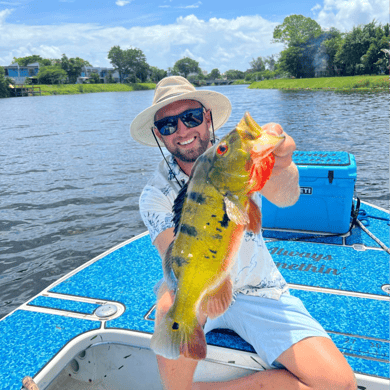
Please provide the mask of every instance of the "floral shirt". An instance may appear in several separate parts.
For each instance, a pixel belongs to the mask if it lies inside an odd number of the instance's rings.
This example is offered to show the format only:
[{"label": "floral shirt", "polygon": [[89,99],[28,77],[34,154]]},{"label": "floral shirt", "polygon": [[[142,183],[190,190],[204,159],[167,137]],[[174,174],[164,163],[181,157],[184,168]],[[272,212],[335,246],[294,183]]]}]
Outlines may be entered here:
[{"label": "floral shirt", "polygon": [[[261,232],[257,234],[245,231],[231,274],[233,285],[233,297],[240,293],[269,298],[278,300],[283,293],[288,293],[288,286],[276,266],[266,246]],[[180,187],[174,176],[183,184],[187,183],[188,177],[179,167],[172,155],[169,155],[168,161],[172,171],[167,167],[166,161],[162,160],[154,174],[143,190],[139,203],[141,216],[149,232],[152,243],[160,233],[169,228],[174,227],[172,208]],[[261,194],[256,194],[254,200],[261,208]]]}]

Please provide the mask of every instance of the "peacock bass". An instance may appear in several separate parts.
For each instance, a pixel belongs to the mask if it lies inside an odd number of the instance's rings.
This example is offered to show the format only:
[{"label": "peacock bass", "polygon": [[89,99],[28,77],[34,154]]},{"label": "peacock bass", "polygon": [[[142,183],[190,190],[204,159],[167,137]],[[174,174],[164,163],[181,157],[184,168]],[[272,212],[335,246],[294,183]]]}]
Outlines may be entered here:
[{"label": "peacock bass", "polygon": [[169,359],[177,359],[181,354],[189,358],[200,360],[206,357],[206,339],[197,317],[200,305],[209,317],[214,318],[224,313],[230,305],[232,298],[232,284],[229,274],[245,230],[249,230],[258,233],[261,226],[261,212],[251,197],[253,193],[261,190],[271,174],[274,163],[274,157],[272,152],[286,137],[268,134],[253,120],[249,113],[245,113],[244,117],[232,131],[197,159],[194,165],[188,182],[179,193],[174,204],[175,239],[168,248],[163,260],[164,277],[170,289],[176,290],[173,304],[156,328],[151,341],[151,347],[156,353]]}]

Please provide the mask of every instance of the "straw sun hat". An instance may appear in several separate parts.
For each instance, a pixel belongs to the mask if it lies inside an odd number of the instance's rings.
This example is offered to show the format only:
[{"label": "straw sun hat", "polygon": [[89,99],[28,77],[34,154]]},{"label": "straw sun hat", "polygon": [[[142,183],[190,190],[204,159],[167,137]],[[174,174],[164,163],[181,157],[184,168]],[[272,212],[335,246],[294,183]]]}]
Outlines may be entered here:
[{"label": "straw sun hat", "polygon": [[[134,140],[144,145],[151,146],[157,146],[156,142],[152,134],[151,130],[154,125],[154,117],[157,111],[169,104],[181,100],[195,100],[201,103],[207,109],[211,109],[215,131],[221,127],[229,118],[231,111],[231,105],[229,99],[223,95],[214,91],[202,90],[196,90],[194,86],[187,80],[180,76],[171,76],[163,79],[158,83],[156,87],[152,106],[141,112],[132,122],[130,126],[130,133]],[[160,141],[160,145],[164,146]]]}]

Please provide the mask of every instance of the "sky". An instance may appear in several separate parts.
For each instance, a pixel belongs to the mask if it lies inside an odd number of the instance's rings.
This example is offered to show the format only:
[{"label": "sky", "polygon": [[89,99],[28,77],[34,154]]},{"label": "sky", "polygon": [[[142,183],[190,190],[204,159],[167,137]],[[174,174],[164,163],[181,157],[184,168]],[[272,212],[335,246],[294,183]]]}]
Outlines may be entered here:
[{"label": "sky", "polygon": [[149,65],[166,70],[182,57],[189,57],[198,61],[201,68],[209,72],[216,67],[222,72],[230,69],[247,70],[252,59],[280,53],[283,48],[283,44],[271,42],[274,28],[283,22],[284,18],[293,14],[299,14],[316,20],[323,29],[335,27],[344,32],[351,31],[354,26],[374,21],[384,24],[389,22],[389,0],[302,0],[298,1],[284,0],[149,0],[0,0],[0,66],[12,64],[12,58],[38,54],[45,58],[60,58],[63,53],[70,57],[80,57],[88,61],[94,66],[112,67],[107,57],[111,46],[119,45],[122,49],[137,48],[143,51]]}]

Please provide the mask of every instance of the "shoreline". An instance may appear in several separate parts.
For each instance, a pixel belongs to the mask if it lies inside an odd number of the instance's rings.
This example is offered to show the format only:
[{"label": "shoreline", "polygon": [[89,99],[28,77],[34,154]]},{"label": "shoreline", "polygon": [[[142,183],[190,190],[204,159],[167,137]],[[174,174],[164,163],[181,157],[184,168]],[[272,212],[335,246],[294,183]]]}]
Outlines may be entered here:
[{"label": "shoreline", "polygon": [[155,89],[156,84],[152,83],[141,83],[125,84],[121,84],[115,83],[117,84],[61,84],[45,85],[47,84],[30,85],[36,88],[39,87],[41,90],[41,96],[61,95],[84,94],[89,93],[112,92],[124,92],[146,90],[151,90]]},{"label": "shoreline", "polygon": [[292,90],[315,90],[348,91],[381,91],[389,90],[390,83],[388,75],[382,75],[378,76],[357,76],[335,77],[308,78],[304,79],[285,79],[265,80],[252,83],[249,87],[251,89],[269,89]]},{"label": "shoreline", "polygon": [[[276,79],[259,81],[250,83],[243,80],[238,80],[232,85],[240,85],[247,84],[249,89],[267,89],[292,90],[322,90],[348,92],[359,91],[363,91],[382,92],[390,88],[389,76],[385,75],[379,76],[357,76],[335,77],[312,78],[302,79]],[[119,84],[57,84],[49,85],[41,84],[32,86],[41,88],[41,96],[63,95],[109,92],[125,92],[145,90],[155,90],[156,83],[145,83]]]}]

